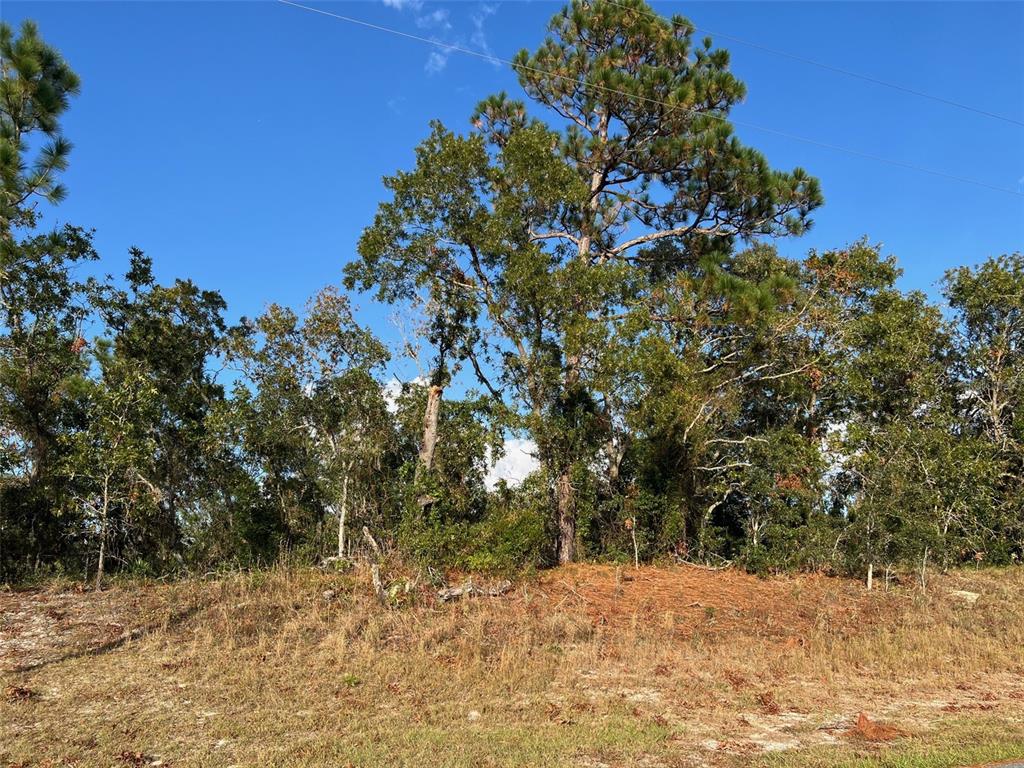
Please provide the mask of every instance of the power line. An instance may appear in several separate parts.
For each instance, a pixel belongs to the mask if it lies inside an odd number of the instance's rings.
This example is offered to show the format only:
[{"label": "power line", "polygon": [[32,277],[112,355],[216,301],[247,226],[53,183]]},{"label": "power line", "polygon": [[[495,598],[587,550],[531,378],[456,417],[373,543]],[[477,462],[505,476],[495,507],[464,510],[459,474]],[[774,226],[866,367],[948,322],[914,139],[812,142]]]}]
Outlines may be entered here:
[{"label": "power line", "polygon": [[[824,142],[768,127],[708,113],[701,114],[708,118],[757,130],[792,140],[870,160],[959,182],[965,183],[1024,198],[1024,192],[922,166]],[[546,71],[539,68],[518,64],[511,60],[483,52],[436,40],[359,19],[301,4],[292,0],[277,0],[279,3],[346,22],[355,25],[394,35],[451,51],[475,57],[493,63],[508,66],[515,70],[530,71],[550,77],[578,82],[574,78]],[[657,99],[633,94],[596,83],[586,83],[585,87],[673,109],[680,107]]]},{"label": "power line", "polygon": [[[940,103],[1019,126],[1024,128],[1024,122],[1001,114],[995,113],[944,97],[826,63],[801,55],[778,49],[722,32],[716,32],[689,22],[689,26],[696,31],[724,39],[768,53],[866,82]],[[653,18],[663,18],[657,13],[634,8],[616,0],[603,0],[608,4],[647,15]],[[672,24],[677,25],[673,20],[669,19]]]}]

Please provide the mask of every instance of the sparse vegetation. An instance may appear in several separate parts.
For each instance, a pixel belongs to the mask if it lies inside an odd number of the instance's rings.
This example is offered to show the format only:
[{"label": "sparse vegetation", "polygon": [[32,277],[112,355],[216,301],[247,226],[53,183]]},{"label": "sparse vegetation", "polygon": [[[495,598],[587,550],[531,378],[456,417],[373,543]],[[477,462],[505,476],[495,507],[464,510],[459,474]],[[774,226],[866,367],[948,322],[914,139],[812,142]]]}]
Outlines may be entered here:
[{"label": "sparse vegetation", "polygon": [[[126,582],[99,594],[45,590],[0,594],[2,657],[9,692],[0,705],[0,760],[6,764],[110,766],[124,753],[178,767],[243,765],[632,766],[952,766],[1024,755],[1024,577],[1016,570],[981,569],[937,576],[925,594],[912,583],[868,595],[857,582],[819,577],[756,578],[734,571],[712,573],[691,567],[626,569],[580,566],[541,573],[499,598],[476,597],[441,605],[422,583],[389,608],[377,603],[363,568],[344,575],[281,569],[164,585]],[[860,712],[898,734],[887,740],[866,739],[856,725]],[[973,608],[948,594],[958,588],[983,595]],[[386,572],[400,583],[413,576],[391,563]]]},{"label": "sparse vegetation", "polygon": [[[134,248],[123,278],[78,276],[75,270],[99,259],[87,229],[42,230],[43,203],[58,203],[70,148],[60,129],[79,79],[33,25],[0,28],[3,81],[0,109],[0,579],[12,582],[63,574],[87,577],[100,589],[107,573],[175,577],[222,568],[349,560],[372,535],[424,566],[508,573],[570,561],[735,563],[757,574],[800,570],[885,578],[893,572],[1018,562],[1024,553],[1024,255],[1007,255],[950,271],[940,283],[946,310],[922,292],[900,290],[898,262],[865,239],[796,260],[780,255],[775,243],[804,233],[823,200],[818,181],[800,168],[780,172],[735,136],[726,116],[746,93],[724,50],[696,37],[687,19],[661,17],[641,0],[573,0],[551,20],[547,42],[514,65],[528,103],[500,93],[481,102],[464,135],[434,121],[411,167],[383,179],[387,194],[344,267],[344,288],[323,288],[301,313],[277,304],[232,326],[222,295],[185,279],[160,285],[148,256]],[[347,290],[362,289],[403,316],[402,343],[388,345],[358,317]],[[488,470],[512,436],[526,442],[538,467],[520,486],[487,481]],[[384,373],[395,354],[420,366],[422,379],[400,385]]]}]

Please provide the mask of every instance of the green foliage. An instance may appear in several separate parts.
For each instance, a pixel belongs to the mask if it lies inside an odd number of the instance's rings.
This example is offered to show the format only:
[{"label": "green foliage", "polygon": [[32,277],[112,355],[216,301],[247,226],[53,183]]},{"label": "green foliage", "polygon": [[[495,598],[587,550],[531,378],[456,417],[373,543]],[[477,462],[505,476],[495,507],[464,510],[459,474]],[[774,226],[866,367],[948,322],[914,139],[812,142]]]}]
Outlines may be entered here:
[{"label": "green foliage", "polygon": [[[380,386],[371,373],[386,361],[389,353],[371,333],[355,323],[348,300],[333,288],[326,288],[309,301],[304,319],[286,308],[272,304],[264,314],[233,333],[227,349],[230,357],[240,368],[249,383],[238,382],[234,394],[240,449],[253,464],[266,505],[278,509],[278,525],[286,546],[312,546],[311,555],[323,555],[323,535],[328,516],[338,518],[338,556],[344,556],[344,519],[356,497],[364,507],[380,500],[372,495],[373,477],[381,468],[384,455],[395,436]],[[364,511],[361,523],[369,522]]]},{"label": "green foliage", "polygon": [[211,492],[217,480],[205,437],[210,409],[225,396],[207,363],[221,351],[227,329],[222,316],[227,306],[218,292],[201,289],[189,280],[177,280],[169,286],[158,285],[153,276],[151,260],[136,248],[132,248],[124,289],[94,282],[92,302],[111,338],[115,355],[145,374],[158,394],[158,417],[151,430],[154,443],[154,467],[150,480],[159,489],[160,505],[150,534],[148,557],[167,563],[178,559],[183,521],[200,513],[193,504]]},{"label": "green foliage", "polygon": [[54,232],[15,240],[0,239],[0,462],[3,466],[0,491],[0,576],[36,568],[38,563],[74,557],[74,542],[79,538],[73,521],[57,514],[68,492],[58,470],[65,451],[60,436],[83,425],[86,415],[78,383],[87,371],[86,346],[80,334],[87,315],[86,286],[74,277],[75,268],[97,258],[88,232],[69,226]]},{"label": "green foliage", "polygon": [[86,371],[79,334],[88,311],[85,305],[85,285],[73,277],[73,270],[80,264],[96,259],[89,232],[69,226],[52,233],[32,236],[20,241],[0,241],[0,329],[0,421],[4,426],[7,463],[31,483],[42,481],[48,473],[55,438],[74,416],[71,384]]},{"label": "green foliage", "polygon": [[[13,228],[34,226],[38,218],[33,198],[39,197],[55,204],[66,195],[57,177],[66,167],[71,145],[60,133],[60,118],[69,106],[70,98],[78,93],[80,85],[78,77],[55,50],[41,39],[33,22],[25,21],[17,38],[8,23],[0,23],[0,183],[0,242],[10,241]],[[29,162],[30,146],[37,143],[38,147],[35,158]]]},{"label": "green foliage", "polygon": [[[392,351],[358,321],[349,297],[336,287],[322,290],[300,311],[279,305],[229,328],[224,297],[184,279],[160,285],[149,258],[134,248],[124,278],[80,280],[75,270],[97,258],[87,229],[38,230],[40,200],[58,201],[69,148],[59,124],[78,79],[31,25],[0,30],[0,579],[46,572],[161,574],[197,569],[333,560],[340,569],[364,540],[348,533],[366,526],[378,540],[429,566],[503,572],[575,559],[732,561],[759,573],[799,568],[861,574],[865,569],[1018,560],[1024,551],[1024,257],[1014,253],[948,272],[941,286],[948,312],[919,292],[900,290],[897,261],[866,240],[790,260],[764,240],[804,233],[822,199],[817,181],[800,168],[780,172],[733,134],[728,113],[746,94],[724,51],[696,39],[686,18],[660,18],[641,0],[574,0],[552,19],[546,40],[514,64],[530,106],[501,93],[482,100],[465,135],[433,122],[411,168],[384,179],[388,192],[343,274],[346,288],[368,291],[412,321],[401,350],[424,374],[396,394],[382,379]],[[541,467],[516,488],[487,476],[512,434],[532,438]]]},{"label": "green foliage", "polygon": [[524,507],[496,509],[471,528],[469,533],[474,545],[464,558],[464,567],[470,570],[505,573],[513,573],[528,567],[543,566],[549,539],[546,530],[546,511]]},{"label": "green foliage", "polygon": [[153,527],[153,517],[163,493],[150,482],[156,445],[152,437],[152,426],[157,419],[157,390],[148,377],[130,361],[114,355],[103,344],[97,352],[100,379],[83,381],[83,393],[89,417],[87,427],[63,437],[68,452],[61,472],[73,493],[67,501],[73,511],[84,512],[84,528],[94,535],[98,550],[97,587],[103,575],[106,557],[115,552],[124,563],[138,560],[134,556],[142,547],[139,543]]},{"label": "green foliage", "polygon": [[[645,246],[700,247],[724,260],[733,239],[801,233],[821,200],[817,182],[798,168],[790,173],[772,171],[762,155],[738,143],[725,116],[745,90],[727,70],[727,54],[691,44],[692,26],[683,20],[665,21],[643,4],[573,3],[551,20],[550,36],[536,53],[520,52],[515,65],[525,93],[567,127],[558,131],[527,115],[525,105],[500,94],[482,102],[473,118],[474,134],[459,137],[438,123],[417,150],[416,168],[384,180],[392,194],[360,241],[360,261],[348,266],[349,283],[375,289],[383,300],[406,299],[429,284],[434,301],[449,303],[457,317],[478,318],[488,334],[461,332],[459,337],[481,383],[495,396],[492,369],[519,424],[531,433],[553,487],[561,560],[574,558],[578,506],[570,473],[594,460],[619,415],[612,410],[614,383],[605,372],[620,329],[613,316],[658,294],[662,285],[651,281]],[[749,290],[743,312],[769,301],[775,280],[767,280],[761,299]],[[708,282],[732,291],[728,269],[708,269]],[[644,234],[627,233],[638,222]]]},{"label": "green foliage", "polygon": [[536,567],[550,562],[547,500],[543,488],[538,488],[535,477],[519,488],[511,489],[503,483],[492,493],[486,510],[474,521],[455,521],[443,519],[432,513],[425,519],[415,515],[407,516],[401,526],[398,541],[403,551],[421,564],[435,567],[496,573],[510,573],[529,567]]},{"label": "green foliage", "polygon": [[997,550],[1004,559],[1007,553],[1024,557],[1024,394],[1024,255],[1016,253],[989,259],[974,269],[964,267],[948,272],[943,283],[945,297],[954,311],[953,332],[955,351],[954,371],[961,417],[969,434],[983,445],[999,470],[994,489],[994,508],[987,529],[988,548]]}]

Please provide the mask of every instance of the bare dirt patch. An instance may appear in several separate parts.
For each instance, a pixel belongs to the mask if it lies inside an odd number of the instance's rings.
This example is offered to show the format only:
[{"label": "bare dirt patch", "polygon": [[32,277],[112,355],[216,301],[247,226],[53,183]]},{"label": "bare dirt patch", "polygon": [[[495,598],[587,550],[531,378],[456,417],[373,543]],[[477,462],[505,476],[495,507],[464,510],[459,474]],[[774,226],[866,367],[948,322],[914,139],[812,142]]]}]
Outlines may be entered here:
[{"label": "bare dirt patch", "polygon": [[892,603],[872,599],[860,584],[843,579],[814,576],[762,578],[733,569],[713,571],[687,565],[638,569],[605,565],[575,565],[543,573],[537,586],[548,600],[537,608],[542,612],[566,606],[583,610],[595,626],[627,627],[654,626],[686,637],[696,632],[719,634],[738,632],[788,641],[793,648],[802,645],[811,631],[823,628],[840,632],[877,621],[884,610],[892,608]]},{"label": "bare dirt patch", "polygon": [[167,588],[147,586],[116,587],[100,592],[73,588],[0,591],[0,672],[22,671],[78,655],[102,652],[163,624],[172,614],[177,593]]}]

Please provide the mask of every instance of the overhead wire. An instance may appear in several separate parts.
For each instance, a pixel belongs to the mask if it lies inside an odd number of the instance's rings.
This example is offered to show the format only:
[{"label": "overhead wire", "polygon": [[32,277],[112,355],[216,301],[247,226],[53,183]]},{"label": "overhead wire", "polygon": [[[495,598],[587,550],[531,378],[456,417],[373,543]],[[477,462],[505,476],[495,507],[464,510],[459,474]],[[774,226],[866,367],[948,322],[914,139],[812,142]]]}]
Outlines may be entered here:
[{"label": "overhead wire", "polygon": [[[703,117],[760,131],[798,142],[901,168],[1024,198],[1024,192],[963,176],[830,143],[769,127],[703,111]],[[519,63],[499,56],[403,31],[357,18],[310,6],[290,0],[277,0],[278,3],[359,26],[419,42],[457,53],[471,56],[493,63],[511,67],[515,71],[525,71],[579,83],[575,78]],[[583,87],[673,109],[680,109],[681,107],[662,100],[637,95],[597,83],[581,83]]]},{"label": "overhead wire", "polygon": [[[687,20],[687,25],[694,30],[781,57],[816,67],[851,78],[919,97],[971,112],[1024,128],[1024,121],[977,107],[945,97],[813,59],[809,57],[793,53],[735,36],[731,34],[711,30]],[[617,0],[603,0],[607,4],[645,14],[653,18],[665,18],[655,12],[635,8]],[[674,20],[668,19],[674,25]]]}]

